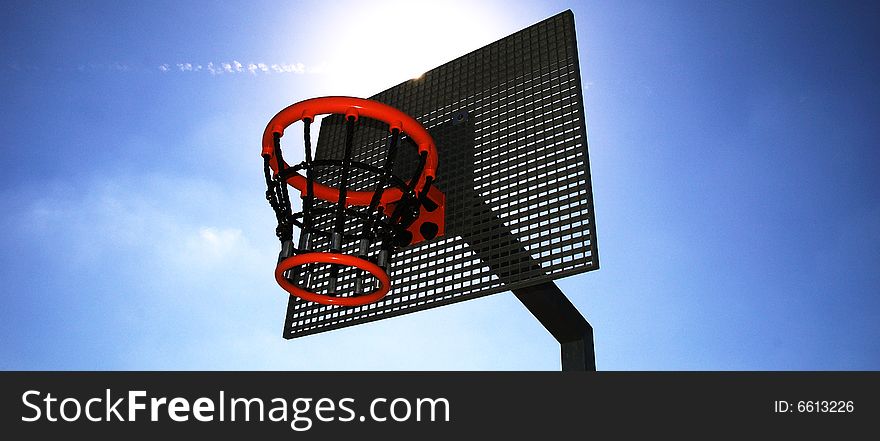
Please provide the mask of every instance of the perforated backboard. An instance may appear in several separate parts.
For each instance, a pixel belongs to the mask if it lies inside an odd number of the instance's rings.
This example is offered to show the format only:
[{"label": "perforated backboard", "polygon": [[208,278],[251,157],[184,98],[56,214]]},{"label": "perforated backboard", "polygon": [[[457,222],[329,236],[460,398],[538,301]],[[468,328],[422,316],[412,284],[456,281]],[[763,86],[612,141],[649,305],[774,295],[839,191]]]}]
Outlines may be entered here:
[{"label": "perforated backboard", "polygon": [[[401,250],[394,255],[390,270],[392,285],[390,294],[377,303],[356,307],[326,306],[290,297],[283,337],[293,338],[440,306],[598,269],[596,235],[584,113],[573,14],[568,10],[371,97],[402,110],[420,122],[434,137],[439,155],[436,186],[446,194],[446,235]],[[362,121],[354,137],[354,155],[357,160],[380,166],[386,151],[387,127]],[[343,150],[344,129],[341,116],[323,118],[316,147],[316,158],[341,158]],[[416,152],[402,149],[395,170],[403,175],[415,165]],[[353,189],[368,189],[376,185],[372,176],[355,173],[351,178]],[[331,185],[338,183],[338,172],[328,169],[317,174],[318,181]],[[343,276],[338,280],[340,290],[353,281]],[[328,277],[326,270],[313,275],[319,279]]]}]

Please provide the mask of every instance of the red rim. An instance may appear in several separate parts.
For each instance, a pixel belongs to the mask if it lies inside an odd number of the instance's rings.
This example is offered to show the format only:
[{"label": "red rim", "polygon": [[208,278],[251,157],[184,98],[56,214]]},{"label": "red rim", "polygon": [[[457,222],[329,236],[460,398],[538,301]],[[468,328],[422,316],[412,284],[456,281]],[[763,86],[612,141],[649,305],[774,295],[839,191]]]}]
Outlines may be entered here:
[{"label": "red rim", "polygon": [[[344,254],[320,252],[313,252],[289,257],[278,264],[275,271],[275,277],[278,284],[290,294],[305,300],[327,305],[354,306],[359,306],[375,302],[386,296],[390,289],[390,278],[384,270],[372,262],[353,256]],[[283,275],[286,270],[311,263],[339,264],[345,266],[356,267],[368,272],[379,280],[380,286],[369,294],[353,297],[335,297],[314,293],[292,283]]]},{"label": "red rim", "polygon": [[[390,125],[389,130],[397,129],[406,134],[417,144],[419,153],[427,153],[425,165],[415,187],[416,194],[420,193],[428,179],[433,180],[438,162],[436,149],[433,139],[424,127],[410,116],[391,106],[372,100],[350,97],[333,96],[310,99],[293,104],[282,110],[271,119],[264,132],[262,140],[262,155],[270,157],[270,166],[275,173],[279,171],[277,159],[274,153],[274,133],[283,136],[285,128],[306,118],[313,120],[316,115],[329,114],[342,114],[356,118],[363,116],[382,121]],[[328,202],[339,202],[339,190],[313,181],[313,191],[315,196]],[[373,191],[347,191],[345,205],[368,206],[372,199]],[[383,192],[381,200],[383,205],[399,200],[402,196],[400,189],[393,187]],[[302,193],[306,192],[306,180],[304,176],[297,174],[288,178],[287,182]]]}]

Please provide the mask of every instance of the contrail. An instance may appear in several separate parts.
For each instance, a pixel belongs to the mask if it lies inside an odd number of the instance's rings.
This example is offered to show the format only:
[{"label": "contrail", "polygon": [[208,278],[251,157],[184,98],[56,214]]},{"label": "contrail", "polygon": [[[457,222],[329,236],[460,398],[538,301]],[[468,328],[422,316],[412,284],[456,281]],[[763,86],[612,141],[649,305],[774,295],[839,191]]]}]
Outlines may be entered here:
[{"label": "contrail", "polygon": [[299,62],[295,63],[273,63],[253,62],[243,63],[233,59],[231,62],[209,62],[205,64],[188,62],[182,63],[163,63],[158,66],[158,70],[164,73],[179,72],[206,72],[212,75],[235,74],[263,75],[266,74],[293,74],[320,73],[326,69],[322,66],[311,66],[307,67],[304,63]]},{"label": "contrail", "polygon": [[249,75],[292,74],[317,74],[327,72],[327,65],[307,65],[301,62],[287,63],[241,62],[237,60],[226,61],[201,63],[188,62],[170,63],[163,63],[158,65],[134,64],[122,62],[87,63],[49,66],[10,61],[6,63],[0,63],[0,72],[36,73],[110,73],[117,72],[122,73],[153,72],[157,70],[163,74],[182,73],[204,73],[212,75]]}]

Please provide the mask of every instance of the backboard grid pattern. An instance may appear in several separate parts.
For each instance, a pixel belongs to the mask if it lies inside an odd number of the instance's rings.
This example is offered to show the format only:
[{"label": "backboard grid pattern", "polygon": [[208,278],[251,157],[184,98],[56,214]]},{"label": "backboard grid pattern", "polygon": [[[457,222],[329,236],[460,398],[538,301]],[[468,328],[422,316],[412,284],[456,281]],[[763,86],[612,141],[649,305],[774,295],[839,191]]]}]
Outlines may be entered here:
[{"label": "backboard grid pattern", "polygon": [[[447,196],[447,235],[397,252],[391,265],[392,291],[385,299],[369,305],[350,307],[318,305],[291,297],[284,332],[287,339],[412,312],[548,281],[598,268],[591,187],[573,16],[567,11],[471,53],[372,97],[414,116],[434,135],[440,156],[437,185]],[[357,131],[355,156],[361,161],[379,166],[385,155],[386,128],[368,124]],[[316,155],[323,158],[341,157],[342,133],[340,120],[329,117],[322,122]],[[373,187],[375,177],[356,173],[353,188]],[[342,273],[336,287],[351,289],[356,269]],[[326,169],[319,176],[319,181],[332,184],[340,179],[338,170]],[[397,173],[406,176],[407,156],[415,153],[404,151],[399,157]],[[314,275],[319,286],[326,286],[327,270]],[[352,253],[357,244],[345,243],[344,250]],[[467,116],[463,122],[452,122],[465,111]]]}]

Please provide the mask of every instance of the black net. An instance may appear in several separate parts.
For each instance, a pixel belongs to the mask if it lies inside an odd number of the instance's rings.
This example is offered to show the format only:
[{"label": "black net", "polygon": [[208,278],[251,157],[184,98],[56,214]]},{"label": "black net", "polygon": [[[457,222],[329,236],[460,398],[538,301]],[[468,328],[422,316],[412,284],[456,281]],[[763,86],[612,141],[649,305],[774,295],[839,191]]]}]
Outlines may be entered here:
[{"label": "black net", "polygon": [[[410,178],[404,179],[394,171],[400,144],[412,144],[396,129],[390,130],[386,123],[370,119],[335,115],[327,118],[338,119],[344,134],[341,138],[340,156],[313,158],[311,140],[311,120],[304,119],[305,159],[302,163],[280,169],[276,175],[272,174],[268,157],[264,157],[264,170],[267,187],[266,196],[278,219],[277,235],[282,244],[279,263],[292,256],[313,253],[347,254],[375,264],[387,272],[394,252],[400,246],[409,244],[412,235],[406,230],[418,214],[421,201],[413,190],[424,165],[425,154],[418,155]],[[312,293],[330,297],[357,297],[377,289],[379,281],[363,269],[331,263],[310,263],[289,269],[283,274],[291,283]],[[355,156],[354,142],[362,142],[365,136],[374,137],[384,148],[384,153],[377,153],[376,161],[366,162]],[[287,180],[297,174],[305,177],[305,190],[301,192],[302,212],[292,212]],[[351,205],[344,202],[351,191],[367,191],[373,194],[368,205]],[[318,184],[334,188],[339,192],[334,201],[316,197],[314,187]],[[382,203],[382,197],[389,188],[394,188],[402,194],[391,205]],[[274,154],[280,164],[284,164],[280,136],[276,132]]]}]

